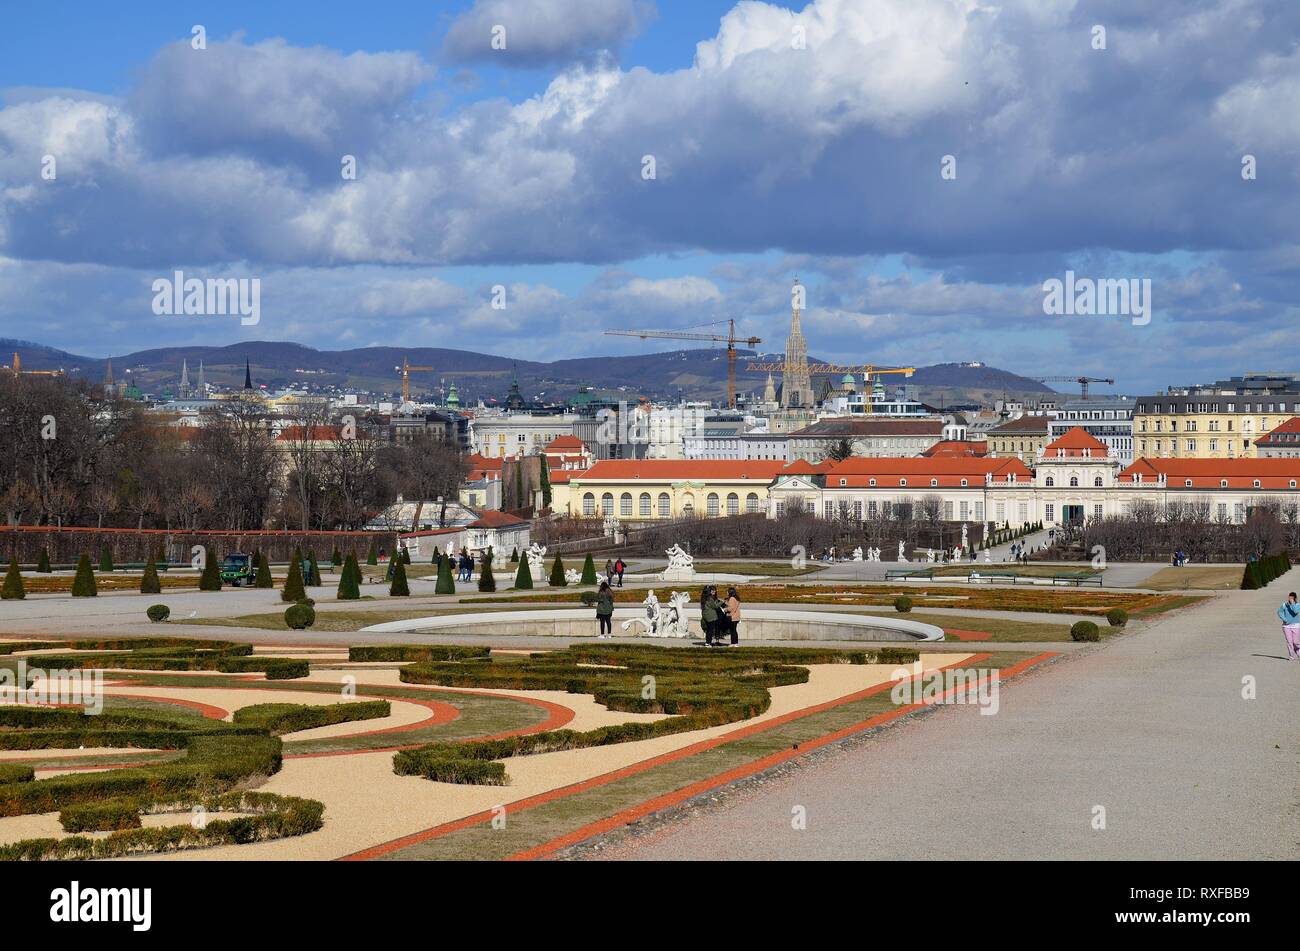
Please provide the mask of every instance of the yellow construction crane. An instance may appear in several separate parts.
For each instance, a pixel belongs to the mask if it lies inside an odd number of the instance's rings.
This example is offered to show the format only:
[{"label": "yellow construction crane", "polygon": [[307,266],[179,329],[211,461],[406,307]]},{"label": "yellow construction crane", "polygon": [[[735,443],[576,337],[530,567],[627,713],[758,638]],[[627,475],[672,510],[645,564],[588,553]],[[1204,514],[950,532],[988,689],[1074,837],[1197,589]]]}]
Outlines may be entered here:
[{"label": "yellow construction crane", "polygon": [[402,366],[395,369],[400,373],[402,381],[402,399],[404,403],[410,402],[409,373],[412,371],[432,371],[434,368],[427,366],[418,366],[409,364],[406,357],[404,357]]},{"label": "yellow construction crane", "polygon": [[65,374],[63,370],[22,370],[19,353],[15,351],[12,358],[12,364],[8,366],[0,367],[17,375],[61,376]]},{"label": "yellow construction crane", "polygon": [[[906,377],[911,377],[917,368],[911,367],[888,367],[871,364],[845,365],[834,364],[808,364],[807,368],[809,375],[844,374],[863,374],[865,389],[864,412],[869,415],[872,411],[870,390],[877,376],[887,374],[902,374]],[[745,369],[750,372],[769,372],[786,373],[793,365],[783,362],[750,362]]]},{"label": "yellow construction crane", "polygon": [[630,336],[645,339],[668,339],[725,342],[727,346],[727,370],[728,374],[727,393],[728,407],[734,407],[736,402],[736,343],[742,343],[752,346],[762,342],[757,336],[743,337],[736,337],[734,318],[715,323],[727,323],[728,331],[726,335],[675,331],[639,330],[614,330],[604,331],[608,335]]}]

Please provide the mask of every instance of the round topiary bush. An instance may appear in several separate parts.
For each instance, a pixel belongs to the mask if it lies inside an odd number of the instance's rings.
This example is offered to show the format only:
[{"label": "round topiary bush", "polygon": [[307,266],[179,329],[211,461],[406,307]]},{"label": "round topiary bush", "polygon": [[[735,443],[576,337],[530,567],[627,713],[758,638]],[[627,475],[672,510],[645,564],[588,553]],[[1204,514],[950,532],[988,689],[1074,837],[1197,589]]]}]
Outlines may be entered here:
[{"label": "round topiary bush", "polygon": [[1128,619],[1128,612],[1121,608],[1115,607],[1106,612],[1106,617],[1108,622],[1111,627],[1124,627]]},{"label": "round topiary bush", "polygon": [[303,603],[297,603],[286,610],[284,616],[286,625],[290,628],[296,630],[301,630],[311,627],[314,623],[316,615],[314,609],[311,605]]},{"label": "round topiary bush", "polygon": [[151,606],[147,609],[146,613],[150,621],[156,623],[165,621],[169,618],[170,612],[169,607],[164,604],[156,604]]},{"label": "round topiary bush", "polygon": [[1070,631],[1072,639],[1077,642],[1092,642],[1099,641],[1100,637],[1100,631],[1097,625],[1090,621],[1079,621],[1072,626]]},{"label": "round topiary bush", "polygon": [[302,604],[314,607],[315,602],[313,598],[308,597],[304,597],[295,602],[297,604]]},{"label": "round topiary bush", "polygon": [[598,596],[596,592],[590,591],[583,591],[580,595],[580,599],[583,604],[590,607],[595,605]]},{"label": "round topiary bush", "polygon": [[895,610],[900,613],[907,613],[911,611],[913,606],[912,600],[906,596],[900,595],[895,598],[894,603]]}]

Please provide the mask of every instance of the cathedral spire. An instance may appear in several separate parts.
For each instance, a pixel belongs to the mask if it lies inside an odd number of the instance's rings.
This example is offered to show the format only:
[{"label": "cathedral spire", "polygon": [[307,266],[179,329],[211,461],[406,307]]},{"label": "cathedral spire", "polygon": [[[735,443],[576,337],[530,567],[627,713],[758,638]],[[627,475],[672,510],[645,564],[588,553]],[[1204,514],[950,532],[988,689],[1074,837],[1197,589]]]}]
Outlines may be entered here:
[{"label": "cathedral spire", "polygon": [[247,391],[253,391],[253,386],[251,378],[251,363],[246,357],[246,375],[243,389]]},{"label": "cathedral spire", "polygon": [[792,307],[791,328],[786,347],[781,398],[782,407],[810,407],[814,403],[809,373],[806,342],[801,329],[801,310],[805,301],[805,290],[796,277],[792,290]]}]

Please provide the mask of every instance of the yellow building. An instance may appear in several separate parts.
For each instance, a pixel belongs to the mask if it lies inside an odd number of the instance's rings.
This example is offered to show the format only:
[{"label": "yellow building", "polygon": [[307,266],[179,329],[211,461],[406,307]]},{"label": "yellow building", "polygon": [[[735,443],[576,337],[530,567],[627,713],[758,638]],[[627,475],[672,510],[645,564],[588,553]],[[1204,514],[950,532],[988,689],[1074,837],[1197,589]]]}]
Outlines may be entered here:
[{"label": "yellow building", "polygon": [[1133,417],[1134,456],[1153,458],[1240,458],[1257,456],[1254,443],[1300,411],[1300,392],[1295,381],[1285,378],[1246,377],[1238,378],[1185,394],[1141,397],[1136,400]]},{"label": "yellow building", "polygon": [[1008,421],[987,431],[987,452],[990,457],[1003,458],[1018,458],[1027,465],[1031,465],[1048,443],[1051,417],[1044,415],[1026,414]]},{"label": "yellow building", "polygon": [[584,472],[566,472],[561,483],[552,478],[554,512],[577,517],[613,516],[623,520],[663,520],[694,517],[709,517],[766,512],[769,485],[786,467],[785,462],[774,460],[733,461],[697,460],[607,460],[598,462]]}]

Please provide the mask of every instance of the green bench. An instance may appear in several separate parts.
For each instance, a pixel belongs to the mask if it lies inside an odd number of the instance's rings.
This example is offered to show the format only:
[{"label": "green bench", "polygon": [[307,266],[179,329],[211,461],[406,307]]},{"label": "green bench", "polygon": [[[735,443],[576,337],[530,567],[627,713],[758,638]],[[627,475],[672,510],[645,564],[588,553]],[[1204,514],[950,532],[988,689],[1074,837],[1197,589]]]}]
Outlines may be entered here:
[{"label": "green bench", "polygon": [[887,569],[885,577],[886,580],[897,579],[919,579],[923,578],[932,580],[934,576],[932,568],[926,568],[908,569],[897,568],[893,569]]},{"label": "green bench", "polygon": [[1079,572],[1056,573],[1052,577],[1052,584],[1064,584],[1078,586],[1091,584],[1099,587],[1103,587],[1103,577],[1101,573]]}]

